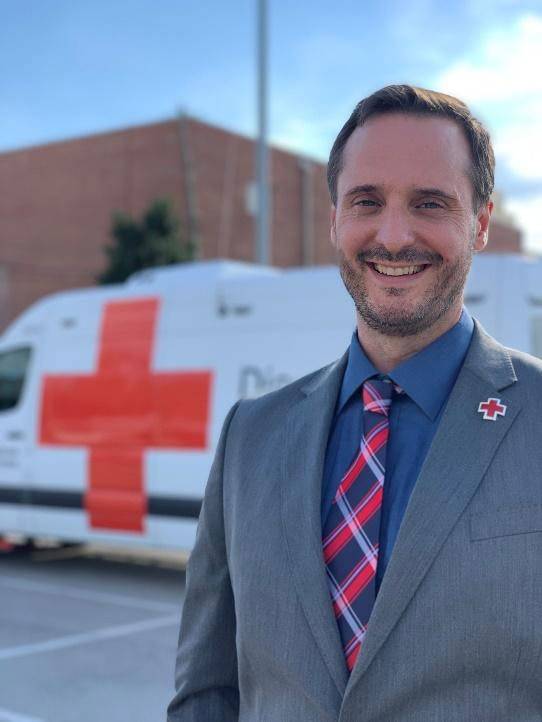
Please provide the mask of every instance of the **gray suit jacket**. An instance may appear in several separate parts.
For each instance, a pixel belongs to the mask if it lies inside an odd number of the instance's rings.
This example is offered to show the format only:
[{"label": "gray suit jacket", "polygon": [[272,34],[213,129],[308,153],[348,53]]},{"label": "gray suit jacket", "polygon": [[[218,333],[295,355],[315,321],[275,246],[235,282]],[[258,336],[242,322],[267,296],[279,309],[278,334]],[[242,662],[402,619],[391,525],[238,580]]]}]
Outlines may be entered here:
[{"label": "gray suit jacket", "polygon": [[[542,719],[542,362],[501,346],[476,325],[471,346],[412,494],[373,612],[358,663],[348,678],[329,595],[322,556],[320,510],[322,472],[327,439],[347,357],[276,392],[235,406],[226,419],[205,495],[196,542],[189,564],[176,671],[177,693],[168,710],[168,722],[528,722]],[[477,405],[491,397],[499,398],[507,406],[505,417],[484,421]]]}]

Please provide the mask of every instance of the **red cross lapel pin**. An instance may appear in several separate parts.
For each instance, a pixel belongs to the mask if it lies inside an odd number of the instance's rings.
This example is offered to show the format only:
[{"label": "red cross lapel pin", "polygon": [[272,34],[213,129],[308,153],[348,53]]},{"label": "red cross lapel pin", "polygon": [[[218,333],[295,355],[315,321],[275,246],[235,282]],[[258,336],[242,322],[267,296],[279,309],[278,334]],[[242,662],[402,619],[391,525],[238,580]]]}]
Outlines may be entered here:
[{"label": "red cross lapel pin", "polygon": [[488,420],[495,421],[498,416],[504,416],[507,408],[498,398],[488,398],[487,401],[481,402],[478,407],[478,412],[483,414],[483,419]]}]

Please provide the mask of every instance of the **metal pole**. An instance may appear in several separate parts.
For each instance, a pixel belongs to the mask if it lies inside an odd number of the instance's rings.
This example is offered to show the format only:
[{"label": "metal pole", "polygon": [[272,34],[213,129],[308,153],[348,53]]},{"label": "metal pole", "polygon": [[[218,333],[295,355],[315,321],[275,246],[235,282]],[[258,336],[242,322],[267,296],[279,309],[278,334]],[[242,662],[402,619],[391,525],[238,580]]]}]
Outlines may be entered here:
[{"label": "metal pole", "polygon": [[258,46],[257,50],[258,60],[258,138],[256,163],[257,167],[258,191],[256,253],[256,261],[261,264],[269,264],[270,260],[269,245],[269,179],[267,135],[267,0],[258,0],[258,13],[257,24]]},{"label": "metal pole", "polygon": [[201,254],[199,230],[198,214],[196,192],[196,184],[194,174],[194,169],[190,149],[190,144],[188,134],[188,127],[189,119],[182,110],[179,114],[178,121],[182,169],[186,202],[187,222],[189,238],[195,249],[194,256],[198,260]]}]

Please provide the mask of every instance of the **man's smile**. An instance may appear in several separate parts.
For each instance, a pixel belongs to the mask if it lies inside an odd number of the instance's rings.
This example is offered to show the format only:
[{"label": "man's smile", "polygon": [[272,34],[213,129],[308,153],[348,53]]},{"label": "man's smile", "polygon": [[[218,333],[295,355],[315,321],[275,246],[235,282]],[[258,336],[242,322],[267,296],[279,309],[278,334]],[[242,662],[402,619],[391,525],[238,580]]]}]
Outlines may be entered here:
[{"label": "man's smile", "polygon": [[432,265],[427,263],[412,265],[393,265],[384,263],[365,261],[367,267],[372,278],[377,279],[380,285],[409,285],[423,276]]},{"label": "man's smile", "polygon": [[394,276],[414,275],[419,273],[429,264],[394,266],[378,263],[369,263],[369,265],[381,275]]}]

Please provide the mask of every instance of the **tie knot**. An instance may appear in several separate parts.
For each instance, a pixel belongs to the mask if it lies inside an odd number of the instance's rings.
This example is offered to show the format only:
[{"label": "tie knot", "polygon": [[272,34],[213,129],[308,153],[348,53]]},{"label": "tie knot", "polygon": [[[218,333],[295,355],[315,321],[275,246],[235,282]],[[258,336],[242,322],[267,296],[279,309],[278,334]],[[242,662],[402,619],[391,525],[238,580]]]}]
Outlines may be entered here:
[{"label": "tie knot", "polygon": [[390,406],[395,386],[391,379],[376,379],[372,378],[364,383],[362,393],[364,412],[372,412],[388,416]]}]

